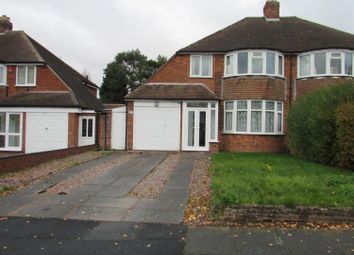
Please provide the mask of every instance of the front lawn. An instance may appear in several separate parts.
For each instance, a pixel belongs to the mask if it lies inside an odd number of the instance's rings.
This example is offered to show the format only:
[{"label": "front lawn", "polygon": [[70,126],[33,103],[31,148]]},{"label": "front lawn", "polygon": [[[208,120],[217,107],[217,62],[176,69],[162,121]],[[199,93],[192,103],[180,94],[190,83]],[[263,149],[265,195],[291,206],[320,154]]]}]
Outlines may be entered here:
[{"label": "front lawn", "polygon": [[327,207],[354,207],[354,172],[337,168],[327,166],[302,160],[290,155],[286,154],[254,153],[220,153],[213,156],[212,203],[213,208],[221,210],[226,207],[236,205],[284,205],[292,207],[297,205]]}]

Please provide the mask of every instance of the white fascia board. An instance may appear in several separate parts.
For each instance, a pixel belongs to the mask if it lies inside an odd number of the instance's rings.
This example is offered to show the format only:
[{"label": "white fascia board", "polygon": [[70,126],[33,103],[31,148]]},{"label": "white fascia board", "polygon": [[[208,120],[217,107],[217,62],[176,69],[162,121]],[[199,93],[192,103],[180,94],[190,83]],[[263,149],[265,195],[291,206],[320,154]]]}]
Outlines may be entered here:
[{"label": "white fascia board", "polygon": [[54,113],[82,113],[83,111],[79,108],[57,108],[51,107],[53,108],[47,107],[49,108],[39,107],[0,107],[0,112],[17,112],[36,113],[41,113],[45,112]]}]

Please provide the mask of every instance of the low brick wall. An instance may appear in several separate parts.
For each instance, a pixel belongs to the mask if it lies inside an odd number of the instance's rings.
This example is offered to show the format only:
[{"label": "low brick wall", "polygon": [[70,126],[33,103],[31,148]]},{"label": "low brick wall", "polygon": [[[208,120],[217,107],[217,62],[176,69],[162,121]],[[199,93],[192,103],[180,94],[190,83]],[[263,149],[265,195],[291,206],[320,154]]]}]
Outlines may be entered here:
[{"label": "low brick wall", "polygon": [[257,205],[253,206],[240,206],[232,208],[225,208],[223,220],[226,222],[239,223],[270,223],[281,222],[304,223],[354,223],[354,217],[353,208],[326,208],[304,207],[298,206],[294,208],[290,208],[283,206],[268,206]]},{"label": "low brick wall", "polygon": [[95,149],[97,148],[95,144],[90,146],[78,147],[60,150],[45,152],[18,155],[14,156],[10,156],[5,158],[0,158],[0,173],[5,173],[18,171],[30,167],[56,159],[62,158],[67,156],[76,154]]}]

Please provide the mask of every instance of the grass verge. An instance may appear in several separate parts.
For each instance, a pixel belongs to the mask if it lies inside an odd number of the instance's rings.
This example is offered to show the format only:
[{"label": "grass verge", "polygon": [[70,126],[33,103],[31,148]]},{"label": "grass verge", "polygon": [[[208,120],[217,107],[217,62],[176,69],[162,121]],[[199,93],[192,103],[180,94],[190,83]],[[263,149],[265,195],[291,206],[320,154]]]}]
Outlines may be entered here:
[{"label": "grass verge", "polygon": [[347,170],[331,167],[299,159],[293,156],[286,154],[256,153],[220,153],[213,156],[212,181],[212,207],[216,212],[220,212],[226,207],[238,205],[250,205],[254,204],[263,205],[283,205],[291,207],[299,205],[305,206],[328,207],[354,207],[354,172]]}]

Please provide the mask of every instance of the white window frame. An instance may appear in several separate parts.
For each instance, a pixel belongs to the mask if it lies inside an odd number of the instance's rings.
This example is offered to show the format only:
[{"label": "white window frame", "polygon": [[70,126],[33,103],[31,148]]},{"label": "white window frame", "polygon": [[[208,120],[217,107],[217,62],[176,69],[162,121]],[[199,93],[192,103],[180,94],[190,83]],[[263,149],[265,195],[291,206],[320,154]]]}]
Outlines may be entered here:
[{"label": "white window frame", "polygon": [[[209,54],[201,54],[199,55],[190,55],[190,77],[193,78],[213,78],[213,55]],[[206,56],[210,57],[210,75],[206,76],[202,75],[202,59],[203,55],[204,57]],[[192,59],[195,57],[199,57],[199,74],[193,74],[192,70],[193,68],[193,64]]]},{"label": "white window frame", "polygon": [[[285,66],[284,55],[279,52],[275,51],[267,50],[240,50],[242,51],[237,51],[226,54],[225,53],[224,64],[224,77],[226,78],[236,76],[267,76],[284,78],[284,68]],[[239,53],[243,53],[245,52],[249,53],[248,54],[248,68],[247,73],[238,73],[238,55]],[[267,53],[274,53],[275,55],[275,74],[269,74],[265,71],[267,71]],[[252,73],[252,60],[255,59],[262,59],[262,73]],[[233,71],[230,75],[227,71],[227,57],[230,57],[228,56],[233,56],[233,66],[232,71]],[[283,58],[282,59],[282,74],[279,73],[279,57]],[[260,53],[263,55],[261,56],[254,56],[254,53]]]},{"label": "white window frame", "polygon": [[[36,86],[37,76],[37,67],[34,65],[17,65],[16,68],[16,86],[21,87],[34,87]],[[26,80],[25,84],[19,84],[18,81],[18,77],[19,73],[18,71],[19,67],[25,67],[26,69],[26,74],[25,78]],[[34,82],[32,83],[28,83],[28,68],[30,67],[34,67]]]},{"label": "white window frame", "polygon": [[[79,117],[79,142],[78,142],[80,147],[83,146],[94,145],[96,142],[96,116],[85,116],[85,115]],[[87,133],[84,137],[82,133],[82,128],[83,120],[85,119],[87,120],[86,125],[87,125],[86,129],[86,133]],[[89,120],[92,120],[92,137],[87,135],[88,133],[88,126]]]},{"label": "white window frame", "polygon": [[[284,103],[281,101],[268,100],[256,99],[242,99],[238,100],[228,100],[224,101],[224,127],[223,134],[234,134],[255,135],[284,135]],[[251,111],[260,111],[262,112],[261,116],[262,122],[261,128],[261,132],[251,132]],[[237,127],[237,111],[247,111],[247,131],[244,132],[236,131]],[[266,112],[274,112],[274,132],[266,132],[265,129]],[[226,112],[232,112],[232,130],[225,130],[226,122]],[[251,107],[252,101],[262,101],[262,109],[256,110],[252,110]],[[237,101],[247,101],[247,109],[241,110],[237,109]],[[266,110],[266,102],[274,102],[274,106],[275,106],[274,110]],[[278,131],[278,113],[282,114],[281,132]],[[233,102],[233,110],[226,110],[226,102]],[[277,107],[277,103],[281,103],[282,107],[281,106],[281,111],[278,111]]]},{"label": "white window frame", "polygon": [[2,76],[3,82],[0,82],[0,86],[7,86],[7,66],[2,64],[0,64],[0,68],[3,68],[3,78]]},{"label": "white window frame", "polygon": [[[298,75],[297,73],[297,78],[302,79],[300,78],[321,77],[354,77],[354,51],[348,50],[342,50],[330,49],[328,50],[324,50],[308,52],[298,55],[297,65]],[[315,74],[315,54],[317,53],[326,53],[326,73],[324,74]],[[306,55],[310,55],[310,74],[308,75],[301,76],[300,73],[300,57]],[[331,70],[330,69],[330,62],[332,58],[342,59],[341,60],[341,73],[339,74],[332,74]],[[345,57],[346,53],[352,53],[353,63],[352,70],[353,68],[352,75],[349,75],[345,73]],[[333,52],[334,53],[340,53],[340,57],[332,57]]]},{"label": "white window frame", "polygon": [[[234,126],[235,112],[236,105],[235,107],[235,102],[231,100],[226,100],[228,101],[224,101],[224,133],[234,132],[232,131],[236,128]],[[225,129],[226,125],[226,113],[232,113],[231,126],[231,130],[227,130]],[[229,110],[226,109],[226,104],[229,102],[233,102],[233,109]]]},{"label": "white window frame", "polygon": [[[22,151],[22,147],[23,127],[23,114],[18,112],[2,112],[0,113],[5,113],[5,132],[0,132],[0,135],[4,135],[5,137],[5,146],[4,148],[0,148],[0,151]],[[9,130],[9,123],[10,115],[19,115],[20,117],[20,126],[19,133],[10,133]],[[17,147],[10,147],[9,144],[9,136],[12,136],[10,135],[19,136],[19,146]]]}]

